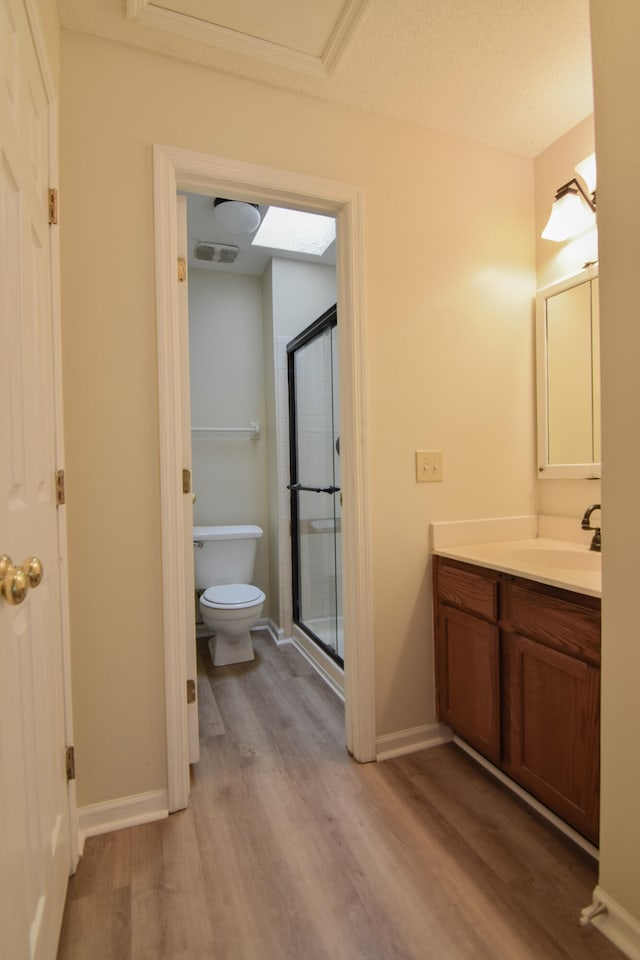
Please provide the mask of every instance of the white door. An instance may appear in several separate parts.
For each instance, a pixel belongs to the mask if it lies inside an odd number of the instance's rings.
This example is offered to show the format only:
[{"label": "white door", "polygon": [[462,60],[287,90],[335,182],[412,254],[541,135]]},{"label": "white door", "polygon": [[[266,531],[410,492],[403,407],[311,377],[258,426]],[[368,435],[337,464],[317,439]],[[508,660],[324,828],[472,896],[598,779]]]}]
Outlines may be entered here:
[{"label": "white door", "polygon": [[49,108],[24,0],[0,0],[0,344],[0,554],[8,555],[17,566],[36,556],[44,569],[41,582],[30,587],[21,601],[26,579],[4,560],[0,590],[0,953],[11,960],[51,960],[55,957],[69,869],[69,828],[65,763],[64,700],[59,557],[55,489],[55,395],[48,212]]},{"label": "white door", "polygon": [[[188,752],[190,764],[199,761],[199,737],[197,687],[197,664],[195,618],[194,564],[192,530],[193,526],[193,500],[190,481],[183,489],[183,521],[185,535],[183,539],[184,549],[184,567],[185,622],[184,627],[186,666],[189,689],[187,710],[188,728]],[[181,267],[178,273],[178,288],[180,360],[180,376],[187,398],[190,379],[189,362],[189,336],[187,203],[185,195],[178,195],[176,199],[177,209],[177,232],[178,254]],[[189,399],[181,404],[182,421],[181,432],[183,470],[192,475],[191,423]]]}]

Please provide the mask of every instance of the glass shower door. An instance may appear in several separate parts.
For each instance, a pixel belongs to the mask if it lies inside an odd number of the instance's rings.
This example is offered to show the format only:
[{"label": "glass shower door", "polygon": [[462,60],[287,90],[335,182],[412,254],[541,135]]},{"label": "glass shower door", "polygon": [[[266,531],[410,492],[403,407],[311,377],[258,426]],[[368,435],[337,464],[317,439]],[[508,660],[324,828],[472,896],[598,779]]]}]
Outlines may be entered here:
[{"label": "glass shower door", "polygon": [[290,477],[292,533],[293,613],[295,623],[338,663],[343,666],[341,571],[340,482],[337,368],[337,312],[335,306],[288,344],[289,407],[290,417]]}]

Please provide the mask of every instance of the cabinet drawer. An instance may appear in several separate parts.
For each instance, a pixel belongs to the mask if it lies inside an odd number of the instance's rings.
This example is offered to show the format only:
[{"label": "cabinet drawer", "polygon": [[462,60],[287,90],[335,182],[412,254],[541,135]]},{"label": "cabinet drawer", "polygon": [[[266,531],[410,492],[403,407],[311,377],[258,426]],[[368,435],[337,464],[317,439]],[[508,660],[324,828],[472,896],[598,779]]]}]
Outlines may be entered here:
[{"label": "cabinet drawer", "polygon": [[435,556],[435,594],[439,600],[494,621],[498,616],[497,605],[498,575],[492,572]]},{"label": "cabinet drawer", "polygon": [[505,629],[524,635],[567,654],[577,657],[595,665],[600,664],[600,612],[595,605],[565,599],[542,592],[540,586],[530,589],[519,581],[503,583],[501,610],[501,624]]}]

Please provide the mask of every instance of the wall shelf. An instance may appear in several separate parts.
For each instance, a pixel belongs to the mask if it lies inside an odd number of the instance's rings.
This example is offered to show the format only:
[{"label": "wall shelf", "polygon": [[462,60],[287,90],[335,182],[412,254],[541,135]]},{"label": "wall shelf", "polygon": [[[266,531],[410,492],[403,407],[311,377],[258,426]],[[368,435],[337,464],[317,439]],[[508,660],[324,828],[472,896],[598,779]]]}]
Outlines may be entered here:
[{"label": "wall shelf", "polygon": [[203,427],[191,426],[191,433],[224,433],[249,434],[251,439],[256,440],[260,438],[260,424],[256,421],[251,421],[249,426],[245,427]]}]

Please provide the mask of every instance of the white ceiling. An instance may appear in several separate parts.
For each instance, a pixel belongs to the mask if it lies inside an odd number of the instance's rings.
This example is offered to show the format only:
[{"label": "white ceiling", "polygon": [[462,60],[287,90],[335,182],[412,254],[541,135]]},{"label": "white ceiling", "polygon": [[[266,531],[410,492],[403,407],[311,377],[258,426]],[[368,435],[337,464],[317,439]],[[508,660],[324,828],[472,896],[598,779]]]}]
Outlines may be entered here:
[{"label": "white ceiling", "polygon": [[[272,248],[252,246],[250,242],[256,231],[243,237],[227,233],[215,225],[213,220],[214,198],[210,196],[187,193],[188,252],[188,265],[190,269],[194,268],[262,276],[265,268],[272,258],[291,259],[336,266],[336,241],[332,243],[322,256],[294,253]],[[236,260],[231,264],[220,262],[210,262],[197,259],[194,254],[194,248],[199,241],[216,245],[233,245],[239,248]],[[267,212],[268,206],[260,206],[261,218]]]},{"label": "white ceiling", "polygon": [[57,0],[63,26],[291,90],[444,131],[525,156],[535,156],[593,110],[588,0],[230,0]]}]

